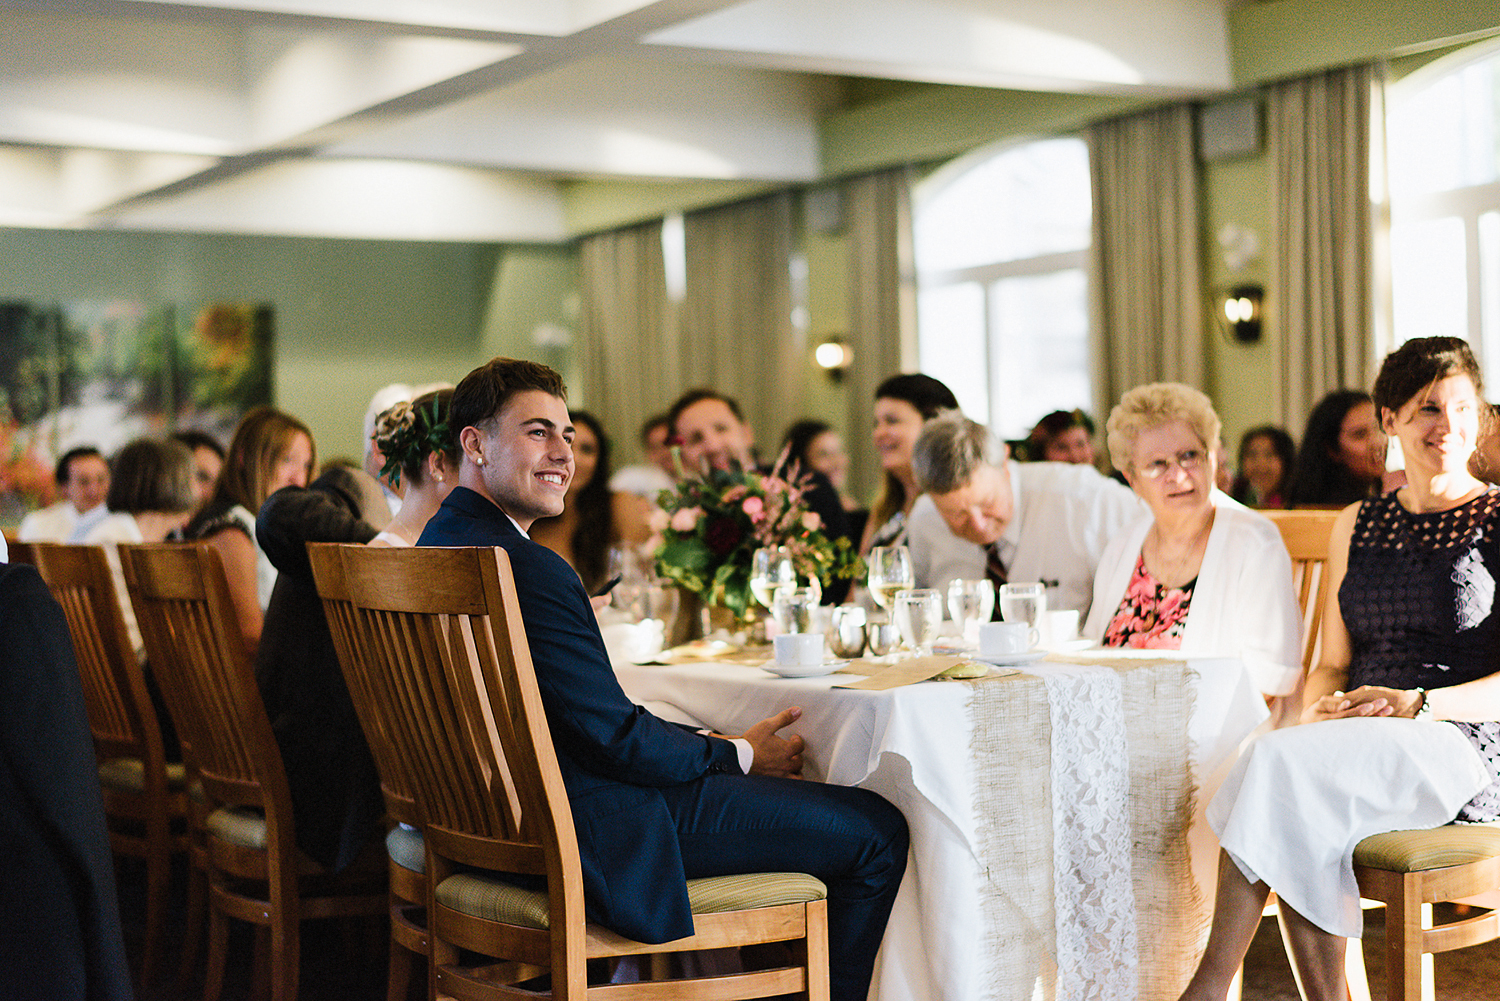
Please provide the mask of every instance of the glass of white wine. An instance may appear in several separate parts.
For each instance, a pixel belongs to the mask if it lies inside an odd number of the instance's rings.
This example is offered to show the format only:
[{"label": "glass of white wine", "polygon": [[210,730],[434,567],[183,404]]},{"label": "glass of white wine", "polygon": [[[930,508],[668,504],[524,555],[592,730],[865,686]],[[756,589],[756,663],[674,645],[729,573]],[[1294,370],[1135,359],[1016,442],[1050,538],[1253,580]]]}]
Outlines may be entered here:
[{"label": "glass of white wine", "polygon": [[893,600],[897,591],[913,588],[915,582],[910,552],[907,546],[892,547],[876,547],[871,549],[867,557],[868,573],[868,588],[872,598],[878,606],[890,612],[893,608]]},{"label": "glass of white wine", "polygon": [[1047,609],[1046,586],[1040,583],[1004,583],[1000,588],[999,600],[1003,620],[1009,622],[1024,622],[1030,627],[1030,643],[1033,648],[1038,644],[1040,636],[1037,624]]},{"label": "glass of white wine", "polygon": [[898,628],[907,644],[915,649],[918,656],[932,655],[932,645],[938,634],[943,618],[943,595],[935,589],[906,589],[896,593],[894,615]]},{"label": "glass of white wine", "polygon": [[991,620],[995,599],[994,584],[987,578],[959,579],[950,581],[947,592],[947,604],[950,617],[959,624],[964,641],[970,644],[977,644],[980,623]]},{"label": "glass of white wine", "polygon": [[750,581],[751,592],[757,601],[767,609],[772,609],[777,589],[786,586],[796,586],[795,568],[788,549],[784,546],[758,548],[753,554]]}]

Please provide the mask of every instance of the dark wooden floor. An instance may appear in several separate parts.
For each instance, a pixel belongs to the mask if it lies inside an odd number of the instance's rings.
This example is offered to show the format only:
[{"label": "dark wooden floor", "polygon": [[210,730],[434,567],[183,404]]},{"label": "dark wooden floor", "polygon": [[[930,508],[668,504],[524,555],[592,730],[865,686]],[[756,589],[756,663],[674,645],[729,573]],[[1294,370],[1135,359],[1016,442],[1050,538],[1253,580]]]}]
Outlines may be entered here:
[{"label": "dark wooden floor", "polygon": [[[349,929],[346,923],[311,922],[303,926],[302,1001],[384,1001],[386,986],[384,939],[376,942],[373,934]],[[1497,942],[1436,957],[1437,998],[1441,1001],[1497,1001],[1500,997],[1500,946]],[[1246,961],[1243,1001],[1299,1001],[1294,981],[1274,920],[1263,921]],[[174,984],[184,921],[185,873],[177,872],[165,975],[142,996],[140,1001],[187,1001],[201,996],[201,957],[199,978],[183,992]],[[143,943],[143,867],[128,859],[119,867],[122,913],[127,945],[133,962],[138,960]],[[231,940],[229,973],[223,1001],[247,1001],[251,998],[252,938],[247,928],[239,924]],[[1384,999],[1383,956],[1383,911],[1367,911],[1364,950],[1372,997],[1377,1001]],[[423,999],[425,983],[420,976],[409,994],[411,1001]]]}]

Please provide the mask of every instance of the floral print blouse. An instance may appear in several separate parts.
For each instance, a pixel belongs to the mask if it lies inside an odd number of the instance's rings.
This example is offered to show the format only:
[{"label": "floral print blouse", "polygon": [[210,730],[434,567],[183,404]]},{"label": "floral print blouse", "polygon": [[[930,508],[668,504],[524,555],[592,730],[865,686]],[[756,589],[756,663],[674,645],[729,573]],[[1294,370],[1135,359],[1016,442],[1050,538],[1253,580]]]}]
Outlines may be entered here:
[{"label": "floral print blouse", "polygon": [[1180,650],[1197,577],[1179,588],[1168,588],[1158,583],[1146,568],[1143,556],[1139,556],[1119,607],[1106,629],[1102,642],[1104,646]]}]

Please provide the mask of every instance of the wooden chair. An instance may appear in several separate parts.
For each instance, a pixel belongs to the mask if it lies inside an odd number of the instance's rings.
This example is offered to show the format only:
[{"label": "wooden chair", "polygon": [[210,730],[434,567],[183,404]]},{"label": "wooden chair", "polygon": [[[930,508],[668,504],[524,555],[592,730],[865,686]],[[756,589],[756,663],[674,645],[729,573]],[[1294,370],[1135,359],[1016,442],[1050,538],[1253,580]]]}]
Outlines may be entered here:
[{"label": "wooden chair", "polygon": [[[657,946],[635,942],[586,921],[576,835],[527,646],[508,557],[501,549],[371,549],[341,546],[348,592],[366,647],[368,670],[403,695],[383,705],[389,738],[417,771],[417,804],[423,818],[429,882],[430,977],[434,994],[462,999],[536,998],[732,999],[803,993],[817,1001],[828,998],[826,906],[823,884],[802,874],[767,874],[690,881],[696,932],[688,938]],[[587,960],[763,943],[796,942],[797,965],[731,975],[588,987]],[[532,891],[474,869],[546,878],[546,890]],[[494,959],[477,965],[460,966],[460,949]]]},{"label": "wooden chair", "polygon": [[207,805],[204,846],[209,886],[209,957],[205,1000],[217,1001],[223,982],[230,917],[257,924],[259,942],[269,945],[271,992],[275,1001],[291,1001],[297,996],[300,956],[299,924],[303,919],[382,914],[386,911],[383,869],[329,874],[296,849],[288,783],[235,616],[220,557],[207,545],[138,545],[119,548],[126,579],[148,654],[179,733],[189,747]]},{"label": "wooden chair", "polygon": [[428,890],[425,869],[425,851],[420,832],[421,819],[415,803],[416,775],[388,733],[384,710],[403,695],[387,685],[387,676],[369,671],[358,621],[348,595],[339,545],[330,543],[310,543],[307,548],[314,578],[350,695],[380,778],[387,814],[396,824],[387,836],[391,943],[387,1001],[404,1001],[407,997],[413,956],[431,957],[425,915]]},{"label": "wooden chair", "polygon": [[169,897],[172,854],[187,850],[187,797],[184,765],[165,760],[160,722],[148,692],[144,671],[129,638],[110,566],[102,546],[37,544],[32,550],[38,570],[63,609],[76,653],[96,753],[111,845],[115,854],[143,858],[146,865],[146,935],[139,980],[142,991],[152,982],[162,949],[164,920]]},{"label": "wooden chair", "polygon": [[1327,589],[1326,564],[1332,527],[1338,514],[1337,510],[1262,510],[1276,525],[1292,560],[1294,585],[1297,590],[1299,607],[1302,613],[1303,658],[1304,670],[1311,670],[1320,654],[1321,628]]}]

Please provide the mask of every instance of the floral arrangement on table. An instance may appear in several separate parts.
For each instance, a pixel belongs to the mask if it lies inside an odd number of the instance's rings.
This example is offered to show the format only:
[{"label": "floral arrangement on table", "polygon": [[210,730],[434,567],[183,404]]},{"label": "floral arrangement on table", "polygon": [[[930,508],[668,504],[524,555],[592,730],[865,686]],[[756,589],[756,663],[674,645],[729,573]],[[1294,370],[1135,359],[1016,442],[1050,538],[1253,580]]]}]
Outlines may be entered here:
[{"label": "floral arrangement on table", "polygon": [[784,453],[768,475],[752,470],[710,470],[704,477],[684,479],[675,490],[662,491],[658,503],[667,518],[655,556],[658,573],[699,596],[703,603],[727,608],[743,620],[754,603],[750,588],[751,558],[758,547],[786,546],[799,575],[818,578],[825,586],[836,578],[849,579],[863,574],[863,563],[847,538],[831,539],[824,533],[820,517],[808,508],[805,496],[811,485]]}]

